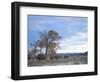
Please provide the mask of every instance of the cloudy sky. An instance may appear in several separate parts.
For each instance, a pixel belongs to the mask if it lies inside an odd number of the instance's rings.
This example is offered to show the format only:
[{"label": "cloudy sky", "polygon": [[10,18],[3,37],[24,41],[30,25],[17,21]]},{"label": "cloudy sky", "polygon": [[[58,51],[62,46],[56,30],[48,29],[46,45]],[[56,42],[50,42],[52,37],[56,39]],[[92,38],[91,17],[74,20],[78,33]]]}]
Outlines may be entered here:
[{"label": "cloudy sky", "polygon": [[65,16],[67,17],[61,16],[45,16],[29,15],[28,18],[28,44],[29,48],[31,48],[30,43],[31,43],[38,40],[39,38],[39,34],[37,33],[50,30],[54,30],[57,31],[62,38],[60,41],[60,45],[61,49],[57,50],[58,53],[69,53],[69,52],[71,53],[76,52],[76,53],[80,52],[84,52],[87,51],[88,35],[87,36],[88,32],[87,34],[88,30],[88,18],[86,17],[73,17]]}]

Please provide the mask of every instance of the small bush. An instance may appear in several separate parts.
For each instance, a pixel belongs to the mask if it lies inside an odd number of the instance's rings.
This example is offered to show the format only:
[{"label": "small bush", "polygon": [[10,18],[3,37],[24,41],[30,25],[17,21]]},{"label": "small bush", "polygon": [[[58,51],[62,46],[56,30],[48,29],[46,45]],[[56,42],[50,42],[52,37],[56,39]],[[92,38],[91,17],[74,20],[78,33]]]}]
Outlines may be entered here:
[{"label": "small bush", "polygon": [[64,56],[64,58],[69,58],[69,56]]},{"label": "small bush", "polygon": [[45,58],[46,57],[42,54],[38,54],[36,58],[39,60],[44,60]]},{"label": "small bush", "polygon": [[54,56],[55,59],[59,59],[60,57],[61,56],[56,56],[58,55]]}]

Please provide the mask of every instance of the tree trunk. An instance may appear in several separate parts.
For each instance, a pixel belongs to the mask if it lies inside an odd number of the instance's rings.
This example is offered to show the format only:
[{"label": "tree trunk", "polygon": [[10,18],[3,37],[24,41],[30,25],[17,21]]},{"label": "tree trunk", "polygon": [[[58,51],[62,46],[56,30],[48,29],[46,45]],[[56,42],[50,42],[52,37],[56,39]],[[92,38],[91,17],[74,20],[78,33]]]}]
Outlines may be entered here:
[{"label": "tree trunk", "polygon": [[35,56],[36,54],[36,45],[35,47]]},{"label": "tree trunk", "polygon": [[40,54],[42,54],[42,48],[40,48]]},{"label": "tree trunk", "polygon": [[35,44],[34,49],[35,49],[33,55],[33,60],[36,56],[36,48],[37,46]]},{"label": "tree trunk", "polygon": [[34,54],[34,58],[33,59],[35,63],[36,59],[36,58],[37,46],[35,45],[34,49],[35,47]]},{"label": "tree trunk", "polygon": [[48,59],[48,38],[46,41],[46,52],[45,53],[47,61]]}]

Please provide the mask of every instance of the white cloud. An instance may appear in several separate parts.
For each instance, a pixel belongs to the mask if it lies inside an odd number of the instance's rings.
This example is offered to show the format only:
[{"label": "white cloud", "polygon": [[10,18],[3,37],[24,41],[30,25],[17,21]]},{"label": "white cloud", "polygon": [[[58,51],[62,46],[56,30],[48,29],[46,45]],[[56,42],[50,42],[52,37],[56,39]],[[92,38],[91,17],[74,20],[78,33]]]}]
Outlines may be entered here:
[{"label": "white cloud", "polygon": [[57,50],[58,53],[73,53],[84,52],[88,50],[88,49],[87,45],[83,44],[81,45],[69,46],[68,46],[65,48]]},{"label": "white cloud", "polygon": [[60,41],[60,45],[61,49],[57,50],[58,53],[62,53],[73,52],[77,52],[75,53],[80,52],[84,52],[88,50],[88,46],[87,42],[88,44],[87,37],[88,37],[87,33],[83,32],[79,32],[73,36],[72,37],[63,39]]}]

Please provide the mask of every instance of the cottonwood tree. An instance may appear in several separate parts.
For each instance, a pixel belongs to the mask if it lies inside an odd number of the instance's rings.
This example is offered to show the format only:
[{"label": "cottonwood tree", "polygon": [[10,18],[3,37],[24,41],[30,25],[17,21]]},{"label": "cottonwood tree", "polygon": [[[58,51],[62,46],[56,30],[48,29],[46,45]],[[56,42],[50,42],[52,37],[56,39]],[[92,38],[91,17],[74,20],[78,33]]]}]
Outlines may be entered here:
[{"label": "cottonwood tree", "polygon": [[40,38],[43,43],[45,48],[46,48],[45,54],[48,59],[49,53],[51,53],[53,50],[53,52],[57,49],[58,45],[58,40],[61,39],[61,36],[59,36],[59,33],[53,30],[49,30],[48,32],[44,31],[45,32],[40,32]]}]

